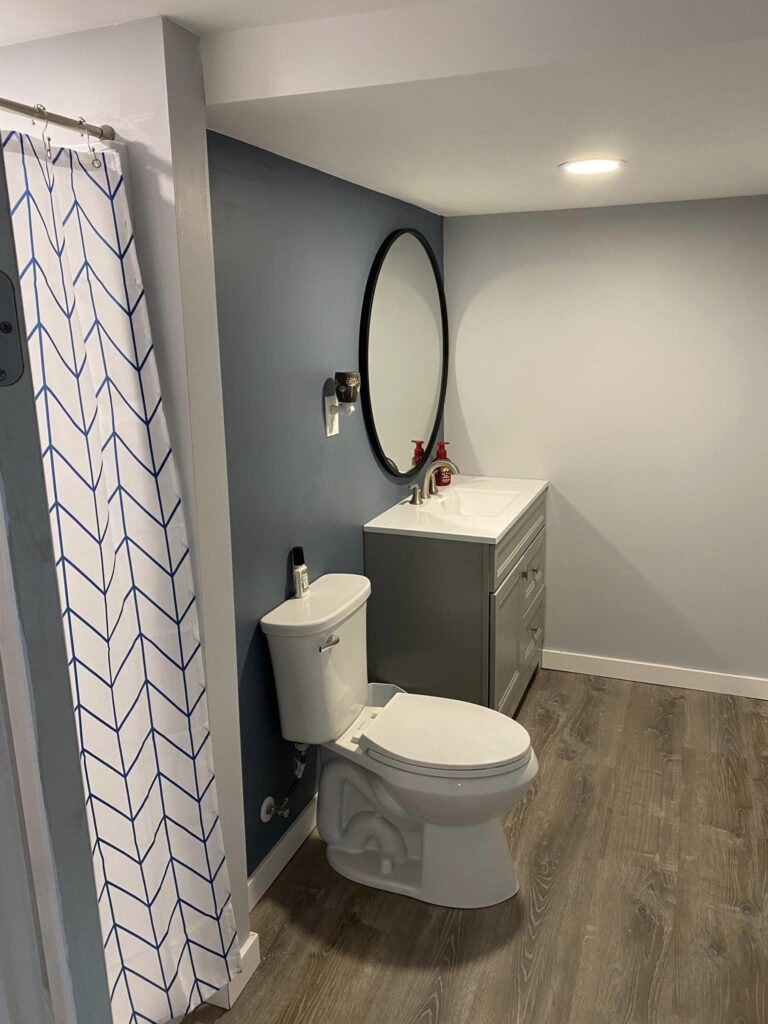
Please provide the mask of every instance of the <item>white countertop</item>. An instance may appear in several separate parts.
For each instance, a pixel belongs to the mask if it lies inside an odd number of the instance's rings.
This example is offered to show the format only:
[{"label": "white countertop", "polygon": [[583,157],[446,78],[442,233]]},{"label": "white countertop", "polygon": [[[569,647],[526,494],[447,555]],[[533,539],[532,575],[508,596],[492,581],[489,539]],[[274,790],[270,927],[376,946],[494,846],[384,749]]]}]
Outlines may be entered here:
[{"label": "white countertop", "polygon": [[365,532],[387,533],[490,544],[495,544],[547,489],[548,481],[536,480],[455,475],[448,487],[439,489],[438,495],[417,506],[411,505],[408,497],[364,525]]}]

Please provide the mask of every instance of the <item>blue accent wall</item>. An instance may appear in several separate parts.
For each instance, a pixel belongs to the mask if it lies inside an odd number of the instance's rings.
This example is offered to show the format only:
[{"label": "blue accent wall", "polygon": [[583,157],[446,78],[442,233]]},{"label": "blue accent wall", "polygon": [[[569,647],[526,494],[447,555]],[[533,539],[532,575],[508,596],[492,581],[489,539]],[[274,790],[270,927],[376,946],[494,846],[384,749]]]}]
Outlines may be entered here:
[{"label": "blue accent wall", "polygon": [[293,780],[293,745],[281,739],[274,684],[266,642],[257,625],[261,616],[288,596],[288,557],[291,546],[303,544],[311,578],[330,572],[363,572],[362,524],[407,494],[405,486],[392,480],[378,467],[369,445],[361,409],[342,421],[338,437],[325,438],[322,396],[323,382],[337,370],[358,370],[358,334],[364,290],[371,263],[383,239],[396,228],[415,227],[430,240],[442,266],[443,221],[439,216],[232,139],[209,132],[208,144],[233,552],[248,866],[252,872],[316,790],[315,755],[293,800],[290,819],[261,824],[258,811],[267,794],[279,800]]}]

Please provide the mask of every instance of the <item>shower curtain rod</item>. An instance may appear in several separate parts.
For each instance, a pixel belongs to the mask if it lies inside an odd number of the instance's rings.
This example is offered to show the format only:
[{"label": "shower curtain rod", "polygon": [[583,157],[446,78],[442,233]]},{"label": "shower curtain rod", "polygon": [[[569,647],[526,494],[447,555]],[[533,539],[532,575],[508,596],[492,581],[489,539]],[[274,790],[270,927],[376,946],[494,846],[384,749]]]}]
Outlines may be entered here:
[{"label": "shower curtain rod", "polygon": [[55,125],[69,129],[78,131],[82,134],[86,133],[97,139],[110,141],[115,139],[114,129],[108,125],[94,125],[81,120],[68,117],[50,112],[42,105],[31,106],[0,97],[0,108],[37,120],[43,121],[47,124]]}]

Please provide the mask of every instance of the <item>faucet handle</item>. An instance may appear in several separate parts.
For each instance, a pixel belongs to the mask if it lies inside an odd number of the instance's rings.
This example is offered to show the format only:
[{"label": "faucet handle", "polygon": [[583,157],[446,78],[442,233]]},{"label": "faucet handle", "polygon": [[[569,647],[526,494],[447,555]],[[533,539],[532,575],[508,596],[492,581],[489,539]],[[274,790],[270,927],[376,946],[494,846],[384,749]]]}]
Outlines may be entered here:
[{"label": "faucet handle", "polygon": [[418,483],[409,484],[409,489],[411,492],[410,504],[418,506],[423,503],[420,487]]}]

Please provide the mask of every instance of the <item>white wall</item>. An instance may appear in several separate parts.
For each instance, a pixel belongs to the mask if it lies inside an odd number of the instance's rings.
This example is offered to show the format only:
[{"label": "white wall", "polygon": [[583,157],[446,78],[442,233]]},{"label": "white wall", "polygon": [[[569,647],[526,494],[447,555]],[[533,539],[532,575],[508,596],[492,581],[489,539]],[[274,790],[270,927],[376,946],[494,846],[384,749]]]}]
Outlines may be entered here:
[{"label": "white wall", "polygon": [[768,677],[768,539],[768,196],[696,202],[453,219],[446,222],[445,259],[453,358],[445,422],[453,454],[464,471],[550,479],[546,648],[732,674]]},{"label": "white wall", "polygon": [[[189,432],[188,403],[184,394],[186,373],[179,374],[174,354],[184,352],[176,233],[175,194],[172,163],[162,19],[157,18],[0,48],[0,95],[29,104],[41,103],[52,110],[72,116],[82,116],[94,123],[111,123],[125,143],[134,225],[165,398],[165,409],[174,446],[185,479],[192,476],[183,439]],[[0,110],[0,126],[42,134],[42,122],[33,128],[28,121]],[[85,142],[71,131],[50,129],[54,142],[72,146]],[[186,512],[194,528],[194,506]]]},{"label": "white wall", "polygon": [[[202,72],[196,36],[161,17],[148,19],[0,48],[0,95],[30,104],[41,103],[56,112],[112,125],[127,147],[127,166],[135,231],[171,439],[177,459],[195,573],[208,686],[212,738],[218,781],[221,821],[240,941],[249,935],[229,514],[210,217]],[[0,111],[0,127],[41,132],[27,121]],[[53,140],[68,145],[80,144],[77,134],[51,129]]]},{"label": "white wall", "polygon": [[198,38],[169,20],[163,20],[163,32],[175,224],[174,271],[177,266],[181,312],[172,349],[175,368],[166,378],[175,382],[177,411],[188,417],[188,430],[180,431],[185,460],[186,506],[195,509],[192,547],[206,670],[210,726],[216,771],[219,809],[238,934],[242,945],[250,935],[246,856],[240,723],[229,502],[210,202],[203,80]]}]

